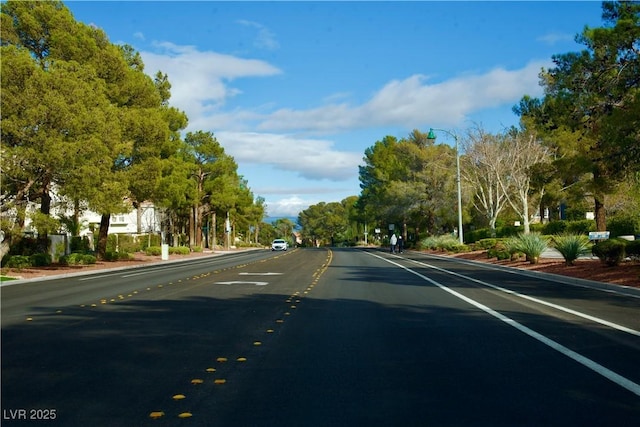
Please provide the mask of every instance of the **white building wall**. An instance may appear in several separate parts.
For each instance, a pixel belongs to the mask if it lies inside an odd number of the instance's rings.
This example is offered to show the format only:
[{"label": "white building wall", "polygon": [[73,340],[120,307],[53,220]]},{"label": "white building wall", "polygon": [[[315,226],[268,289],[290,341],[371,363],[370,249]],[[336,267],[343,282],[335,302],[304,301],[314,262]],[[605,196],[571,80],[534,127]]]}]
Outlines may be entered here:
[{"label": "white building wall", "polygon": [[[137,211],[133,208],[129,212],[118,214],[112,214],[110,221],[108,234],[115,234],[119,233],[130,234],[135,234],[138,232],[137,221]],[[145,203],[142,205],[141,228],[141,233],[160,233],[161,222],[155,206],[151,203]],[[80,235],[83,236],[90,234],[91,226],[97,234],[101,220],[101,215],[92,211],[86,210],[82,215],[80,219],[81,227]],[[70,216],[72,212],[64,212],[54,207],[51,214],[57,217],[63,215]],[[24,229],[25,232],[33,232],[28,214]],[[35,211],[40,208],[38,204],[29,202],[28,211]]]},{"label": "white building wall", "polygon": [[[108,233],[113,234],[121,233],[128,234],[134,234],[138,232],[137,221],[137,211],[133,209],[127,213],[115,214],[111,216]],[[142,207],[141,225],[140,229],[142,233],[160,233],[160,220],[155,207],[152,203],[144,203]],[[96,232],[101,220],[101,215],[91,211],[87,211],[83,216],[81,220],[86,226],[81,233],[81,236],[89,232],[88,224],[95,224]]]}]

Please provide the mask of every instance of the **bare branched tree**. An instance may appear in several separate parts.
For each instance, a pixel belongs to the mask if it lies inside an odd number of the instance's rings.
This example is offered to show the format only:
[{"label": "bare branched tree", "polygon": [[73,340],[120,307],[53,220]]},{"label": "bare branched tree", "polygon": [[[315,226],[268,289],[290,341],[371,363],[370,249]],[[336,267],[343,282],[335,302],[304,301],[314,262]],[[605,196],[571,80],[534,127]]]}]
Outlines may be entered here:
[{"label": "bare branched tree", "polygon": [[508,200],[504,190],[500,183],[500,178],[507,175],[508,159],[503,149],[503,138],[486,132],[481,126],[477,125],[469,130],[462,142],[465,154],[462,158],[463,165],[461,169],[462,178],[474,191],[473,204],[476,209],[487,218],[492,234],[495,234],[496,222],[499,215],[506,205]]},{"label": "bare branched tree", "polygon": [[[525,234],[530,233],[530,214],[532,202],[539,202],[544,193],[544,186],[534,190],[532,185],[534,168],[550,161],[551,157],[549,149],[543,146],[533,133],[510,132],[505,135],[503,147],[507,169],[507,174],[498,175],[500,185],[505,194],[510,205],[522,220]],[[530,199],[533,190],[539,192],[534,201]]]}]

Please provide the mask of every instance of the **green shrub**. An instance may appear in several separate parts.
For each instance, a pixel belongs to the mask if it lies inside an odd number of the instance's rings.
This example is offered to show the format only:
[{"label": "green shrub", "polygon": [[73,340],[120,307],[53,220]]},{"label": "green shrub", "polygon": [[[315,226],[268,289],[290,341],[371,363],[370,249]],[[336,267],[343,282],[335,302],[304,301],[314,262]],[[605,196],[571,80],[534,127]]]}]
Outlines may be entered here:
[{"label": "green shrub", "polygon": [[109,253],[115,253],[117,249],[118,244],[117,243],[119,240],[118,236],[115,235],[117,234],[108,234],[107,239],[106,252]]},{"label": "green shrub", "polygon": [[422,249],[426,249],[435,250],[437,247],[437,238],[434,236],[430,236],[421,240],[419,244],[419,248]]},{"label": "green shrub", "polygon": [[468,246],[461,244],[457,238],[451,235],[443,235],[441,236],[430,236],[424,239],[420,243],[420,248],[423,249],[438,250],[452,252],[461,252],[469,250]]},{"label": "green shrub", "polygon": [[628,241],[625,246],[625,252],[627,256],[631,258],[636,260],[640,260],[640,240],[635,240],[633,241]]},{"label": "green shrub", "polygon": [[38,267],[47,266],[51,265],[52,261],[51,255],[47,253],[37,253],[39,254],[34,254],[30,256],[31,264],[33,266]]},{"label": "green shrub", "polygon": [[506,260],[511,258],[511,254],[508,248],[505,244],[505,240],[497,240],[494,246],[488,249],[487,254],[487,258],[496,258],[499,260]]},{"label": "green shrub", "polygon": [[[593,220],[584,219],[584,220],[569,221],[567,224],[566,231],[567,233],[577,235],[587,235],[591,231],[596,231],[596,225],[594,220]],[[546,234],[552,234],[551,232]]]},{"label": "green shrub", "polygon": [[545,224],[541,223],[531,223],[530,226],[530,232],[536,232],[541,234],[545,234],[544,232],[545,228]]},{"label": "green shrub", "polygon": [[556,235],[552,237],[553,246],[560,252],[564,259],[566,265],[573,265],[574,261],[580,257],[580,256],[588,254],[591,246],[588,237],[584,235],[568,234],[564,234],[560,235]]},{"label": "green shrub", "polygon": [[96,263],[96,257],[90,254],[76,253],[72,253],[66,256],[65,256],[60,259],[60,263],[68,265],[88,265]]},{"label": "green shrub", "polygon": [[617,239],[610,239],[598,242],[592,249],[592,254],[596,256],[604,263],[609,266],[616,266],[625,258],[625,242]]},{"label": "green shrub", "polygon": [[77,252],[73,253],[60,258],[60,263],[68,265],[87,265],[96,263],[96,256],[89,254],[85,254]]},{"label": "green shrub", "polygon": [[524,253],[526,255],[526,259],[532,264],[538,263],[540,256],[548,247],[548,242],[547,238],[538,233],[530,233],[528,234],[521,234],[516,237],[511,246],[511,250]]},{"label": "green shrub", "polygon": [[141,250],[142,248],[142,244],[140,240],[137,236],[130,235],[124,234],[119,234],[119,253],[125,252],[126,253],[132,254]]},{"label": "green shrub", "polygon": [[479,249],[489,249],[495,247],[498,240],[494,238],[486,238],[480,240],[476,242],[476,247]]},{"label": "green shrub", "polygon": [[137,236],[138,246],[138,251],[144,251],[146,248],[154,246],[160,247],[162,243],[160,234],[155,234],[147,233],[149,234],[141,235]]},{"label": "green shrub", "polygon": [[[523,228],[522,226],[517,226],[509,225],[507,226],[500,226],[495,228],[495,230],[491,230],[490,228],[485,228],[473,230],[469,231],[465,233],[465,240],[468,242],[477,242],[481,240],[495,238],[505,238],[510,237],[522,232]],[[538,226],[533,224],[531,226],[533,230],[534,228]]]},{"label": "green shrub", "polygon": [[107,238],[107,251],[111,252],[126,253],[134,253],[142,249],[141,244],[136,237],[129,234],[122,234],[119,233],[115,234],[109,234]]},{"label": "green shrub", "polygon": [[[513,236],[506,239],[502,242],[503,250],[508,255],[508,259],[514,260],[518,259],[525,254],[520,250],[520,240],[518,236]],[[507,259],[506,257],[501,259]]]},{"label": "green shrub", "polygon": [[134,258],[133,254],[125,252],[119,252],[118,255],[118,260],[128,261],[129,260],[133,260]]},{"label": "green shrub", "polygon": [[544,225],[543,229],[541,230],[543,234],[547,235],[578,234],[587,234],[591,231],[595,231],[596,228],[594,220],[582,219],[584,220],[572,220],[574,221],[560,220],[552,221]]},{"label": "green shrub", "polygon": [[71,237],[70,244],[70,249],[72,253],[78,252],[81,253],[85,253],[90,251],[90,242],[87,236],[79,237],[81,236],[75,236]]},{"label": "green shrub", "polygon": [[466,241],[471,242],[477,242],[481,240],[490,238],[492,237],[490,228],[483,228],[481,229],[471,230],[466,232],[464,235]]},{"label": "green shrub", "polygon": [[170,247],[169,250],[169,254],[186,255],[190,253],[190,251],[189,247],[183,246],[179,246],[177,247]]},{"label": "green shrub", "polygon": [[495,258],[499,260],[506,260],[511,259],[511,255],[507,250],[498,248],[494,248],[488,251],[488,258]]},{"label": "green shrub", "polygon": [[[197,253],[203,252],[203,248],[200,246],[193,246],[192,249],[193,252],[199,252]],[[253,244],[247,244],[247,246],[251,246]]]},{"label": "green shrub", "polygon": [[496,227],[496,236],[500,238],[505,238],[517,235],[523,231],[523,226],[519,226],[509,225],[509,226]]},{"label": "green shrub", "polygon": [[13,255],[6,258],[5,267],[17,269],[19,271],[24,268],[32,267],[32,262],[30,256],[22,255]]},{"label": "green shrub", "polygon": [[33,254],[40,253],[44,253],[48,251],[49,247],[49,240],[45,238],[38,238],[25,236],[21,236],[15,238],[11,243],[10,251],[10,255],[20,255],[29,256]]},{"label": "green shrub", "polygon": [[73,254],[65,255],[59,257],[58,262],[59,264],[64,265],[73,265],[79,254],[75,253],[71,253]]},{"label": "green shrub", "polygon": [[162,254],[162,250],[160,246],[148,246],[144,251],[146,255],[153,256],[159,256]]},{"label": "green shrub", "polygon": [[543,233],[547,235],[559,235],[565,233],[567,228],[567,221],[559,220],[551,221],[546,224],[544,228]]},{"label": "green shrub", "polygon": [[130,254],[125,252],[121,252],[107,251],[105,254],[105,261],[112,261],[110,262],[121,260],[130,260],[134,257]]},{"label": "green shrub", "polygon": [[620,216],[611,218],[607,222],[607,228],[610,232],[612,237],[627,235],[635,235],[640,234],[640,215],[638,216]]}]

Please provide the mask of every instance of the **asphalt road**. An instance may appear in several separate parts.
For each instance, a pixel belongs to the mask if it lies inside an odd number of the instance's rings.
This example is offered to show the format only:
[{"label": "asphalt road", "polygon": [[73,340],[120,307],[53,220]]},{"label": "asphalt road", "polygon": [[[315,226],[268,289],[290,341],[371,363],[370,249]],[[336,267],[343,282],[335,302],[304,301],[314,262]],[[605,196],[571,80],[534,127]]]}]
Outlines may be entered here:
[{"label": "asphalt road", "polygon": [[257,251],[123,271],[0,287],[2,311],[2,425],[111,426],[578,426],[633,425],[640,417],[640,296],[630,291],[558,283],[541,276],[523,275],[489,266],[413,253],[395,255],[380,251],[353,249],[299,249],[281,253]]}]

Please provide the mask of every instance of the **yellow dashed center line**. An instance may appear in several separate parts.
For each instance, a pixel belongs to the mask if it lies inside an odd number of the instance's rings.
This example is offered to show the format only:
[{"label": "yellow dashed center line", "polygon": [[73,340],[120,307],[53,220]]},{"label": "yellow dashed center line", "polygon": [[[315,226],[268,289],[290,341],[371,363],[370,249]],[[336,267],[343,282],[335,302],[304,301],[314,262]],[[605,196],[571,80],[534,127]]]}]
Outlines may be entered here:
[{"label": "yellow dashed center line", "polygon": [[[331,263],[333,251],[329,250],[326,260],[322,267],[314,272],[312,276],[313,280],[303,293],[306,295],[313,287]],[[301,291],[296,291],[293,295],[285,300],[290,309],[297,309],[297,304],[301,304]],[[204,277],[208,277],[211,274],[215,274],[235,268],[236,269],[243,268],[251,264],[245,264],[214,271],[200,276],[194,276],[193,280]],[[154,411],[149,414],[150,418],[156,419],[165,416],[164,411]],[[219,385],[227,384],[226,378],[215,378],[212,384]],[[189,418],[193,416],[192,412],[186,411],[178,414],[178,418]],[[192,385],[199,385],[204,384],[204,380],[199,378],[195,378],[190,380]],[[271,258],[258,261],[257,262],[263,263],[269,260],[289,255],[296,250]],[[179,401],[187,398],[184,394],[177,394],[173,396],[173,400]],[[228,361],[227,357],[221,356],[216,358],[216,362],[222,364]],[[247,358],[243,356],[238,356],[235,361],[243,363],[247,362]],[[252,342],[254,347],[262,347],[264,342],[257,340]],[[208,367],[203,370],[208,373],[217,373],[216,368]],[[277,318],[274,323],[279,324],[285,323],[283,318]],[[268,328],[265,333],[271,334],[276,331],[272,328]],[[291,312],[283,312],[284,316],[289,316]],[[161,288],[162,284],[157,286]]]}]

